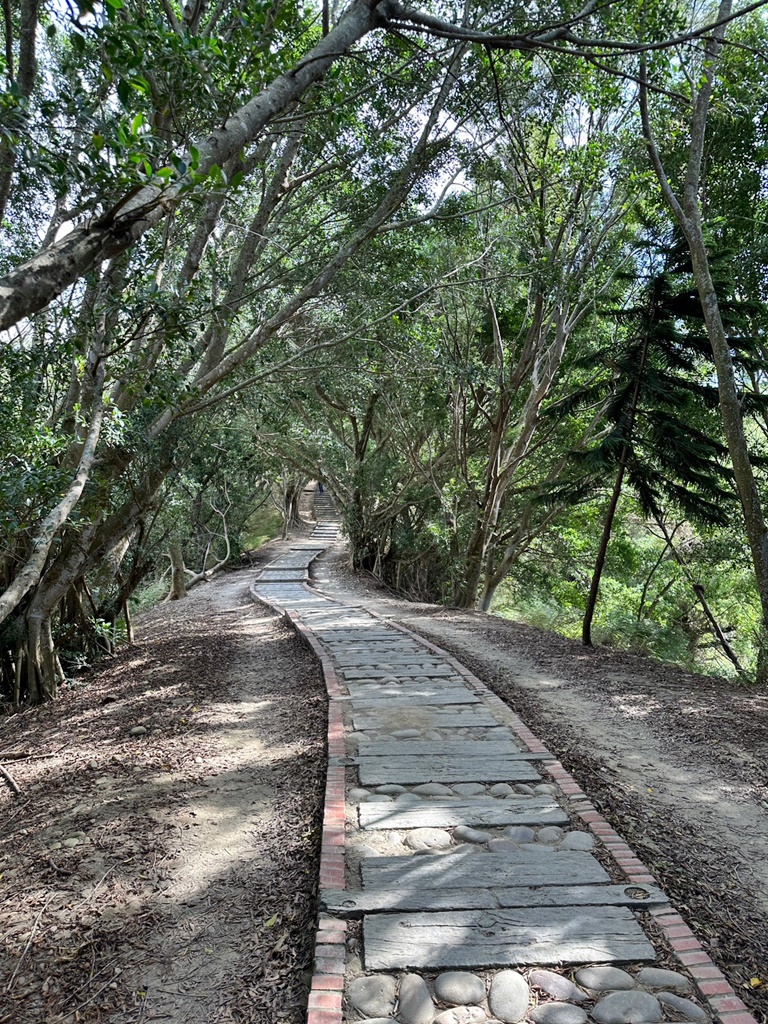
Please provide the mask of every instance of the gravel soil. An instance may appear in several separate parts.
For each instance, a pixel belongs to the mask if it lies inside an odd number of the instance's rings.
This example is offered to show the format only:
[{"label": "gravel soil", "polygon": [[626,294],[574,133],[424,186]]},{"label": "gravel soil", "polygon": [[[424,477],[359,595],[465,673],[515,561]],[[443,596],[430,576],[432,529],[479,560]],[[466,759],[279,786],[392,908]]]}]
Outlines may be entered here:
[{"label": "gravel soil", "polygon": [[326,698],[321,674],[312,655],[290,629],[247,599],[253,571],[230,572],[190,592],[188,599],[160,606],[138,620],[136,645],[84,675],[53,704],[0,718],[0,761],[20,790],[19,796],[0,778],[0,1023],[5,1024],[70,1024],[74,1022],[205,1024],[300,1024],[305,1018],[314,929],[317,866],[325,767]]},{"label": "gravel soil", "polygon": [[768,694],[720,679],[693,675],[650,659],[605,648],[585,649],[578,642],[538,629],[481,613],[405,602],[348,569],[345,549],[339,544],[314,564],[315,585],[326,594],[361,604],[418,633],[457,657],[519,714],[576,779],[595,804],[648,865],[712,957],[759,1021],[768,1021]]}]

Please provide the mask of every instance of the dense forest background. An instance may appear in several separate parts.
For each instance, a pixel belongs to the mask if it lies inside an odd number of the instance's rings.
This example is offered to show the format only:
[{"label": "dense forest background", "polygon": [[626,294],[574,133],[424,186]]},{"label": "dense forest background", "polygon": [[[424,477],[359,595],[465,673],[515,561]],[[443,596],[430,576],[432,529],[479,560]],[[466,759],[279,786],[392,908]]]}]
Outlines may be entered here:
[{"label": "dense forest background", "polygon": [[131,636],[131,603],[176,593],[275,531],[276,510],[290,524],[306,480],[326,481],[344,518],[353,564],[407,596],[524,617],[537,624],[761,684],[768,679],[768,538],[763,509],[768,468],[767,307],[768,24],[762,6],[648,0],[432,3],[408,10],[392,0],[355,0],[347,9],[282,0],[52,2],[4,0],[0,150],[0,450],[0,701],[17,706],[51,698],[75,669]]}]

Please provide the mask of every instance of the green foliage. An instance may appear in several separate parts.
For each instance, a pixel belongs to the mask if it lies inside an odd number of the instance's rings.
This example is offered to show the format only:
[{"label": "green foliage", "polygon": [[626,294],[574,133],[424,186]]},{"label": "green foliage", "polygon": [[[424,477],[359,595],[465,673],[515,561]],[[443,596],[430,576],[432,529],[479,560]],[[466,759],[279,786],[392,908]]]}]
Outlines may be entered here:
[{"label": "green foliage", "polygon": [[[734,666],[725,658],[697,601],[691,582],[703,583],[708,602],[747,671],[755,671],[753,639],[759,622],[759,604],[746,555],[733,533],[721,529],[698,534],[685,524],[674,532],[674,542],[686,565],[684,570],[672,556],[659,530],[647,524],[636,502],[626,497],[620,504],[594,622],[594,641],[669,662],[694,672],[734,676]],[[511,575],[499,589],[492,612],[574,638],[580,636],[586,586],[602,522],[600,503],[590,502],[572,509],[560,526],[541,541],[515,566]]]}]

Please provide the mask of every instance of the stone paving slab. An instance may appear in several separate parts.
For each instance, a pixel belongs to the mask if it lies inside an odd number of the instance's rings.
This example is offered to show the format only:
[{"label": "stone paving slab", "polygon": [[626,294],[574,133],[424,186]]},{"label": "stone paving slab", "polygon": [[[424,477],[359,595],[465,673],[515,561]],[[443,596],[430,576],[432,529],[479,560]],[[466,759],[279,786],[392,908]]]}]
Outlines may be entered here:
[{"label": "stone paving slab", "polygon": [[409,888],[435,889],[491,887],[587,885],[610,882],[605,870],[591,854],[580,852],[556,852],[549,850],[501,854],[485,853],[465,847],[454,852],[443,854],[385,857],[367,857],[362,861],[361,868],[364,888],[371,886],[377,889],[393,888]]},{"label": "stone paving slab", "polygon": [[440,888],[436,889],[414,888],[376,888],[368,886],[362,891],[338,890],[321,892],[321,903],[327,911],[345,917],[359,917],[366,913],[400,910],[405,911],[422,911],[517,908],[555,906],[626,906],[641,910],[667,903],[667,896],[655,886],[593,885],[563,885],[539,886]]},{"label": "stone paving slab", "polygon": [[480,704],[463,706],[461,711],[446,710],[425,706],[406,711],[399,709],[358,712],[353,715],[353,726],[356,731],[390,731],[413,726],[424,729],[493,727],[498,724],[497,720]]},{"label": "stone paving slab", "polygon": [[402,756],[373,757],[359,756],[360,781],[363,786],[389,784],[411,784],[433,782],[452,784],[463,782],[540,782],[540,777],[534,766],[528,761],[498,756],[469,757],[465,755],[447,755],[424,754],[410,757]]},{"label": "stone paving slab", "polygon": [[466,968],[489,968],[534,963],[542,965],[655,960],[656,954],[630,910],[622,907],[599,906],[586,908],[568,907],[498,911],[466,911],[396,915],[378,914],[363,918],[364,964],[367,970]]},{"label": "stone paving slab", "polygon": [[522,752],[520,747],[507,738],[483,740],[469,739],[455,739],[425,740],[421,738],[411,738],[379,740],[372,740],[362,733],[358,741],[358,749],[360,756],[397,756],[414,754],[443,754],[465,756],[491,756],[502,754],[527,759],[540,757],[541,755]]}]

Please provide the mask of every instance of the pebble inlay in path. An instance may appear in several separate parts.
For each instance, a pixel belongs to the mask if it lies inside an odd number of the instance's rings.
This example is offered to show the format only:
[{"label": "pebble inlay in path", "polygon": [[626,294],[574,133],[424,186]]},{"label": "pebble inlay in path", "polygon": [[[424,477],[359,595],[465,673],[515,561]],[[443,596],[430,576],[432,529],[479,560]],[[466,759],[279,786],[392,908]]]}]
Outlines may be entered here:
[{"label": "pebble inlay in path", "polygon": [[[321,914],[307,1024],[496,1024],[529,1020],[539,1024],[647,1024],[663,1021],[709,1022],[716,1014],[723,1024],[755,1024],[749,1014],[620,837],[597,814],[570,777],[503,704],[451,658],[365,610],[333,601],[307,587],[310,564],[339,534],[331,497],[321,492],[314,497],[318,525],[309,541],[288,547],[262,573],[251,589],[255,598],[286,612],[323,661],[329,688],[329,764],[321,870]],[[681,958],[678,971],[652,967],[657,955],[637,917],[639,909],[655,917]],[[611,877],[595,855],[596,839],[627,875]],[[572,826],[574,810],[592,831]]]}]

